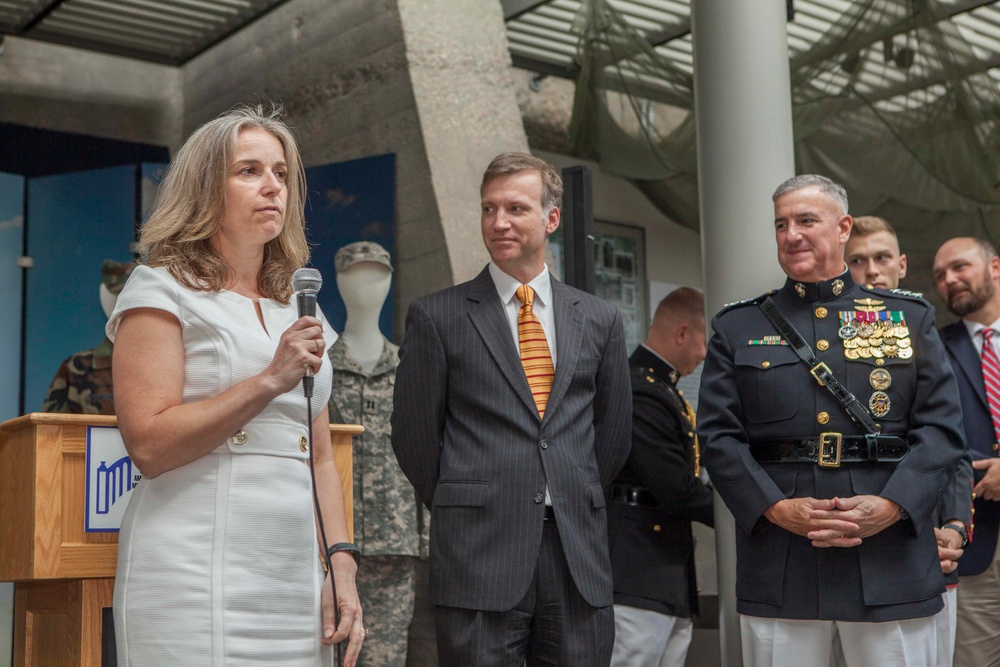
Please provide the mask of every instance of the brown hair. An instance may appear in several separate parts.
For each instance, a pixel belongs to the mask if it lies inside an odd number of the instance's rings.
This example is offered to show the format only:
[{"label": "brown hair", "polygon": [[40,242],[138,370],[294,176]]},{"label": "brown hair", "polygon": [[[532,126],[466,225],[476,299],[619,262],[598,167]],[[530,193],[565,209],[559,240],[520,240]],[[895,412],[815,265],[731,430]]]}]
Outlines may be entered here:
[{"label": "brown hair", "polygon": [[198,128],[185,142],[172,160],[161,185],[154,208],[141,233],[140,250],[148,266],[165,266],[180,283],[191,289],[213,291],[224,289],[231,282],[230,268],[214,249],[211,240],[219,230],[225,209],[227,173],[234,158],[240,132],[246,129],[261,129],[273,135],[282,146],[288,168],[287,179],[288,196],[285,217],[280,235],[266,244],[257,287],[263,296],[287,303],[291,294],[290,280],[293,272],[305,265],[309,258],[304,219],[305,179],[300,155],[292,132],[281,119],[281,109],[273,106],[268,112],[258,105],[237,107]]},{"label": "brown hair", "polygon": [[541,206],[546,215],[552,208],[561,206],[563,187],[561,178],[557,170],[550,164],[540,159],[525,153],[513,152],[499,154],[493,159],[484,173],[481,185],[481,194],[487,183],[496,178],[526,171],[537,171],[541,178],[543,188]]},{"label": "brown hair", "polygon": [[670,323],[684,323],[705,322],[705,304],[703,292],[690,287],[680,287],[666,295],[659,303],[654,313],[653,322],[653,327],[668,327]]},{"label": "brown hair", "polygon": [[867,236],[879,232],[887,232],[897,239],[897,233],[889,222],[881,217],[873,216],[860,216],[854,219],[854,224],[851,232],[851,236]]}]

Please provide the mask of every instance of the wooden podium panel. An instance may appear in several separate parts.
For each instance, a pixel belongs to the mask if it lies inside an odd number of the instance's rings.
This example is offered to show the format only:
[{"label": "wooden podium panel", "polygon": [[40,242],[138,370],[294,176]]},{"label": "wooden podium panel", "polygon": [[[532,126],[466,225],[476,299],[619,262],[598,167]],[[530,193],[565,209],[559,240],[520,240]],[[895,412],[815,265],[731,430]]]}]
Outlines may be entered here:
[{"label": "wooden podium panel", "polygon": [[85,466],[87,426],[115,426],[117,422],[114,416],[32,413],[0,424],[0,509],[0,581],[114,577],[117,552],[117,533],[85,533]]},{"label": "wooden podium panel", "polygon": [[[0,424],[0,581],[15,581],[15,626],[14,665],[46,667],[78,666],[101,667],[103,609],[111,607],[117,556],[118,532],[85,532],[86,495],[86,451],[88,426],[117,426],[115,416],[32,413]],[[353,436],[364,432],[359,425],[330,425],[334,456],[342,486],[349,535],[353,540]]]}]

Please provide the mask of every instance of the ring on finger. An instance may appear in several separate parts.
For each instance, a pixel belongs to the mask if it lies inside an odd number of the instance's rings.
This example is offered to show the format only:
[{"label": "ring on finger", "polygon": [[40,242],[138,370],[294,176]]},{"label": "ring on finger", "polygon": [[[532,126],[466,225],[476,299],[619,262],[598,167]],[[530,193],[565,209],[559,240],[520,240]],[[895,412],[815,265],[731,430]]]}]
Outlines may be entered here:
[{"label": "ring on finger", "polygon": [[318,340],[314,339],[313,340],[313,353],[314,353],[318,352],[320,348],[320,344]]}]

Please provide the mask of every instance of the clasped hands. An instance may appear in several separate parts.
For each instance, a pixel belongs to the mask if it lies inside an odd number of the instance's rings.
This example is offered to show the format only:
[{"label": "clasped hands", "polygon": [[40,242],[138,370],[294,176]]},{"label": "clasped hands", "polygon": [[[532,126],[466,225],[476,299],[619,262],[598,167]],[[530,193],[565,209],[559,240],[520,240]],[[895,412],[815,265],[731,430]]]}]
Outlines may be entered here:
[{"label": "clasped hands", "polygon": [[888,499],[872,495],[860,495],[847,498],[817,499],[809,497],[780,500],[765,511],[764,516],[771,522],[795,534],[807,537],[815,547],[854,547],[860,545],[863,539],[875,535],[899,519],[899,505]]}]

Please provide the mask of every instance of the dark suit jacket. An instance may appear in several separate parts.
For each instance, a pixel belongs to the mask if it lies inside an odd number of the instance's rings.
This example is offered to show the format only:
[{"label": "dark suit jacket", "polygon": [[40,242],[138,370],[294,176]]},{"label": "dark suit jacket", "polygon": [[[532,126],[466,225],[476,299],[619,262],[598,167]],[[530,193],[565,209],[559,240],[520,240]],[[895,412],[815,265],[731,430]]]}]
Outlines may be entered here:
[{"label": "dark suit jacket", "polygon": [[686,618],[698,613],[698,599],[691,520],[712,526],[714,522],[712,490],[694,475],[694,425],[689,421],[684,400],[677,387],[678,374],[667,363],[643,346],[638,346],[629,360],[633,399],[632,448],[625,466],[613,484],[626,487],[647,489],[655,499],[655,506],[616,502],[614,492],[609,510],[609,531],[616,603]]},{"label": "dark suit jacket", "polygon": [[392,442],[398,461],[423,502],[432,509],[430,552],[430,591],[433,604],[489,611],[509,611],[523,599],[535,574],[542,535],[545,491],[547,484],[567,562],[575,585],[585,600],[594,607],[612,605],[611,569],[608,555],[605,490],[624,463],[630,447],[631,404],[622,321],[615,306],[552,279],[557,367],[544,419],[540,421],[502,305],[487,268],[473,280],[417,300],[409,308],[394,392]]},{"label": "dark suit jacket", "polygon": [[[969,452],[974,461],[998,456],[995,447],[996,439],[986,397],[980,358],[964,324],[960,321],[940,329],[941,338],[956,369],[956,375],[963,416],[963,424]],[[1000,528],[1000,502],[977,498],[974,502],[975,510],[973,540],[959,562],[959,574],[963,576],[981,574],[993,560]],[[976,480],[980,479],[983,473],[976,472]]]},{"label": "dark suit jacket", "polygon": [[[703,373],[699,403],[699,430],[704,445],[703,458],[713,483],[736,519],[738,612],[762,617],[873,622],[930,616],[942,608],[943,579],[937,555],[932,516],[964,452],[958,391],[948,358],[934,326],[934,309],[923,299],[855,285],[847,271],[836,280],[798,286],[791,280],[771,298],[842,384],[868,406],[881,382],[870,375],[876,368],[891,373],[891,384],[885,388],[884,415],[876,418],[884,434],[905,437],[911,449],[899,462],[845,463],[835,468],[823,468],[814,463],[760,463],[752,457],[749,443],[771,444],[818,436],[822,431],[863,436],[864,430],[853,422],[828,390],[818,384],[790,346],[767,344],[775,330],[754,302],[727,308],[716,317]],[[816,548],[809,540],[770,523],[762,513],[775,502],[787,498],[831,498],[870,494],[888,498],[907,511],[911,519],[898,521],[854,548]],[[896,322],[905,319],[906,344],[897,347],[914,352],[859,356],[840,339],[841,313],[850,321],[859,307],[876,307]]]}]

